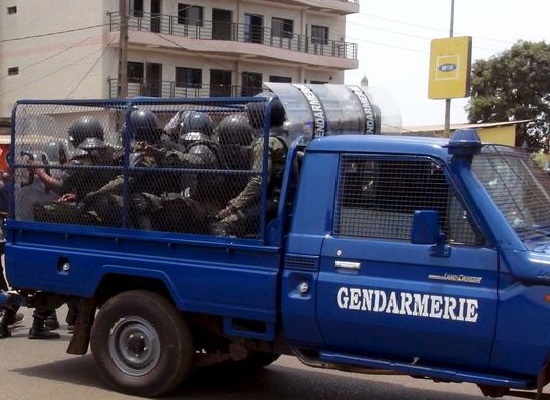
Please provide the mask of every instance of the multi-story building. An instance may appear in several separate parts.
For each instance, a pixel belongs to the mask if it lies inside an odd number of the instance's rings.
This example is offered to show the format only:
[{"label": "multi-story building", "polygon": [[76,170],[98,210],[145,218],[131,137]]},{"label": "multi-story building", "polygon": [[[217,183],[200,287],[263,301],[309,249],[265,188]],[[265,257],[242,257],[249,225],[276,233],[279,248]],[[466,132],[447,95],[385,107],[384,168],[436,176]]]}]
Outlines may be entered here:
[{"label": "multi-story building", "polygon": [[[262,82],[344,83],[344,71],[358,68],[357,44],[345,42],[346,15],[359,12],[358,0],[53,0],[5,0],[0,8],[0,118],[9,116],[13,103],[22,98],[114,98],[126,72],[128,81],[127,96],[192,97],[238,95],[252,95],[261,90]],[[124,4],[128,7],[128,28],[127,43],[120,31],[125,31]],[[126,70],[119,67],[119,60],[127,58]]]}]

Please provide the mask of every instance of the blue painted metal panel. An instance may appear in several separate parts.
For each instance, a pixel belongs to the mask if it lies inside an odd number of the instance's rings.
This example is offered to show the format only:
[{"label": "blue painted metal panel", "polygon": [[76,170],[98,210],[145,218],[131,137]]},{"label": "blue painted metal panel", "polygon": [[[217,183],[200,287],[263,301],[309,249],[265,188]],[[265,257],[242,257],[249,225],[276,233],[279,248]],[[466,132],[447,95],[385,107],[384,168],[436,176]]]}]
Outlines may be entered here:
[{"label": "blue painted metal panel", "polygon": [[[521,281],[509,273],[503,271],[500,278],[499,297],[499,310],[495,341],[491,359],[491,367],[498,370],[511,369],[515,372],[529,374],[537,374],[550,357],[550,304],[544,297],[550,295],[550,287]],[[512,258],[521,263],[522,268],[530,268],[536,269],[536,264],[529,263],[529,252],[524,252],[521,258],[518,253]]]},{"label": "blue painted metal panel", "polygon": [[[8,278],[14,287],[83,296],[92,296],[102,278],[109,274],[118,274],[158,279],[166,285],[178,307],[182,310],[263,321],[276,322],[278,303],[278,274],[281,261],[280,252],[275,248],[245,244],[231,243],[229,239],[193,240],[177,240],[178,235],[153,235],[141,232],[131,233],[123,230],[107,230],[111,234],[90,231],[78,234],[54,232],[45,228],[41,230],[14,230],[12,240],[6,247],[6,254],[11,261]],[[60,267],[60,260],[66,260],[70,265],[69,271],[63,271]]]},{"label": "blue painted metal panel", "polygon": [[483,373],[465,370],[461,368],[446,368],[442,366],[433,366],[402,362],[398,362],[364,358],[352,355],[327,352],[322,351],[320,357],[323,361],[339,363],[359,365],[376,369],[391,370],[400,371],[415,376],[427,376],[453,382],[468,382],[487,385],[508,387],[519,389],[533,389],[536,383],[533,377],[510,376],[501,374]]},{"label": "blue painted metal panel", "polygon": [[[335,238],[326,238],[322,251],[318,289],[318,301],[317,310],[322,333],[327,349],[339,350],[355,354],[378,354],[390,357],[415,357],[432,362],[451,361],[455,364],[476,367],[487,367],[494,333],[497,307],[497,256],[494,250],[481,248],[453,247],[450,258],[430,257],[430,246],[418,245],[396,241]],[[480,284],[462,283],[439,279],[447,274],[480,278]],[[359,262],[360,269],[353,271],[337,269],[336,262]]]}]

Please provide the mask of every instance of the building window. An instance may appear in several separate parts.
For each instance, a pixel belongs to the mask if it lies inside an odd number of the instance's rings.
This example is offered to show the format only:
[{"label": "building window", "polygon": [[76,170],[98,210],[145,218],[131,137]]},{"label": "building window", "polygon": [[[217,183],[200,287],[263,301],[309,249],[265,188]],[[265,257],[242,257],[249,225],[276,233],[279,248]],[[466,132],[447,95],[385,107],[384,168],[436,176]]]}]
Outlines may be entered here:
[{"label": "building window", "polygon": [[202,69],[188,68],[176,67],[176,87],[191,87],[196,88],[201,86],[202,82]]},{"label": "building window", "polygon": [[232,90],[232,70],[220,70],[210,69],[210,97],[230,96],[233,95]]},{"label": "building window", "polygon": [[244,31],[244,38],[246,42],[253,43],[263,43],[263,36],[264,32],[263,23],[263,16],[259,15],[249,14],[245,14]]},{"label": "building window", "polygon": [[197,26],[203,26],[203,7],[183,4],[179,3],[178,6],[178,24],[181,24]]},{"label": "building window", "polygon": [[326,84],[329,82],[317,80],[310,80],[310,83],[313,84]]},{"label": "building window", "polygon": [[11,6],[7,7],[7,13],[10,14],[16,14],[17,12],[17,7],[15,6]]},{"label": "building window", "polygon": [[327,45],[328,43],[328,27],[313,25],[311,27],[311,42],[313,43]]},{"label": "building window", "polygon": [[17,67],[10,67],[12,68],[8,68],[8,74],[9,76],[18,75],[19,73],[19,68]]},{"label": "building window", "polygon": [[275,82],[286,83],[290,83],[292,82],[292,78],[283,76],[271,76],[270,74],[269,78],[269,82]]},{"label": "building window", "polygon": [[262,91],[262,73],[244,72],[242,74],[242,81],[241,96],[252,96],[257,94]]},{"label": "building window", "polygon": [[127,74],[128,82],[135,83],[142,83],[144,79],[144,64],[139,62],[128,62],[127,67]]},{"label": "building window", "polygon": [[140,18],[143,17],[143,0],[130,0],[129,6],[130,6],[129,14],[132,16]]},{"label": "building window", "polygon": [[273,17],[272,20],[272,36],[276,37],[289,38],[293,38],[293,20]]}]

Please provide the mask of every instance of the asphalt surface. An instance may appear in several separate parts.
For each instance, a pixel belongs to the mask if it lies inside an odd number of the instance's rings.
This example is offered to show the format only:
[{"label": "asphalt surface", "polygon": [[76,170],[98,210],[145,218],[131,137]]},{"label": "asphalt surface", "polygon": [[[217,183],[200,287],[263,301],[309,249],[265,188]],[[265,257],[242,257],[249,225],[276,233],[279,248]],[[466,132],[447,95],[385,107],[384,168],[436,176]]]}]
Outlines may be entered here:
[{"label": "asphalt surface", "polygon": [[[471,384],[439,383],[399,376],[375,376],[314,369],[304,366],[292,357],[282,357],[277,362],[252,376],[215,375],[211,372],[203,372],[192,376],[167,399],[206,400],[254,400],[258,399],[273,400],[392,400],[396,399],[419,400],[478,400],[483,398],[477,387]],[[0,340],[0,400],[82,400],[133,399],[137,398],[112,391],[103,381],[96,371],[91,355],[77,356],[65,354],[70,337],[64,322],[65,306],[58,314],[61,325],[59,332],[62,338],[55,340],[29,340],[27,336],[31,321],[30,311],[25,309],[26,319],[14,330],[11,338]]]}]

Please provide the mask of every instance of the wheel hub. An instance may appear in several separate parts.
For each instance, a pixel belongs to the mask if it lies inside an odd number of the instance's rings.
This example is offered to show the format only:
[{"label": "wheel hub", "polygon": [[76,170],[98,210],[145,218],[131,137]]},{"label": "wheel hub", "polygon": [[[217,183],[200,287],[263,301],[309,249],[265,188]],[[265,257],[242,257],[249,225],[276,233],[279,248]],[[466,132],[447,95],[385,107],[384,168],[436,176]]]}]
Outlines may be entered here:
[{"label": "wheel hub", "polygon": [[117,367],[126,374],[133,376],[142,376],[153,370],[159,362],[161,351],[161,345],[159,336],[157,331],[150,322],[140,317],[134,316],[130,316],[121,319],[116,322],[111,329],[108,339],[108,343],[109,353]]},{"label": "wheel hub", "polygon": [[137,356],[141,354],[147,350],[145,339],[144,335],[140,334],[131,334],[128,339],[127,348],[129,352],[134,353],[136,357]]}]

